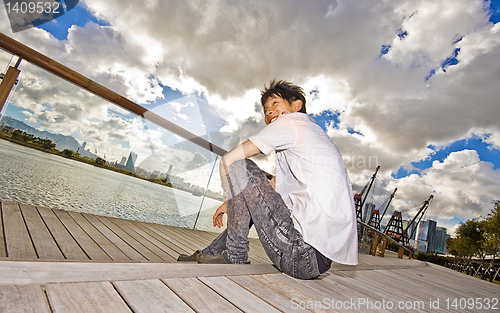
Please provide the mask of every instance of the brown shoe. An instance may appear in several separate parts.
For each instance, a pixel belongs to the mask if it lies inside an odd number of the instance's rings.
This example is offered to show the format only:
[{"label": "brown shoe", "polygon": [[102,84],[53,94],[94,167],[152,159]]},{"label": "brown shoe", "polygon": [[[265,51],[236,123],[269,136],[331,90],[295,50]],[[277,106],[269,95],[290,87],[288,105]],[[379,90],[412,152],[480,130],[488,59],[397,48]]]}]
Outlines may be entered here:
[{"label": "brown shoe", "polygon": [[200,250],[196,250],[193,255],[180,254],[177,260],[178,261],[194,262],[198,262],[200,255],[201,255],[201,251]]},{"label": "brown shoe", "polygon": [[[229,260],[227,256],[227,250],[226,250],[218,256],[213,256],[209,254],[201,254],[198,260],[198,263],[203,264],[234,264],[229,261]],[[243,264],[250,264],[249,260]]]}]

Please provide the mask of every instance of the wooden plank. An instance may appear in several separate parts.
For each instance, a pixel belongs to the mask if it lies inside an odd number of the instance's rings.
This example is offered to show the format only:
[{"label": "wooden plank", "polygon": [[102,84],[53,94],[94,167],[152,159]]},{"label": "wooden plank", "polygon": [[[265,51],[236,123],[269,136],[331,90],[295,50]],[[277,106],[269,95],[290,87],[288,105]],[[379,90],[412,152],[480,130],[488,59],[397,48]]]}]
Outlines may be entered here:
[{"label": "wooden plank", "polygon": [[3,203],[4,202],[0,201],[0,257],[7,257],[5,242],[4,232],[3,225],[3,212],[2,206],[3,208]]},{"label": "wooden plank", "polygon": [[[395,270],[394,273],[398,276],[400,280],[405,280],[410,279],[433,294],[434,297],[439,296],[449,298],[457,298],[464,297],[464,291],[467,291],[467,297],[472,298],[483,298],[495,291],[500,294],[500,286],[486,282],[476,278],[458,272],[452,273],[444,273],[449,269],[443,268],[435,272],[430,268],[426,268],[418,271],[414,270]],[[459,275],[455,278],[453,277],[455,273]],[[432,280],[432,284],[428,283]],[[477,282],[481,285],[476,285]]]},{"label": "wooden plank", "polygon": [[37,254],[40,259],[48,259],[55,260],[64,259],[64,256],[46,226],[35,207],[30,205],[26,205],[20,204],[20,208],[23,215],[32,240],[36,250]]},{"label": "wooden plank", "polygon": [[117,261],[123,261],[125,262],[130,261],[130,258],[125,255],[120,249],[93,226],[88,220],[83,217],[81,213],[75,212],[67,212],[75,221],[99,246],[112,260]]},{"label": "wooden plank", "polygon": [[87,283],[68,283],[50,284],[46,285],[46,290],[50,305],[54,313],[77,313],[86,312],[119,313],[132,312],[127,305],[116,291],[110,282],[91,282]]},{"label": "wooden plank", "polygon": [[185,238],[180,238],[176,233],[172,231],[171,227],[162,227],[159,225],[152,224],[148,224],[147,227],[155,232],[176,246],[171,247],[179,253],[186,253],[191,254],[196,250],[202,248],[196,244],[191,243],[186,241]]},{"label": "wooden plank", "polygon": [[109,218],[113,223],[129,234],[149,250],[166,262],[176,262],[176,258],[165,251],[173,252],[174,256],[177,254],[167,246],[153,237],[143,231],[138,227],[137,227],[133,221],[117,219],[115,218]]},{"label": "wooden plank", "polygon": [[241,310],[245,312],[280,312],[279,310],[264,301],[255,295],[224,276],[220,276],[218,277],[200,277],[199,279],[208,286]]},{"label": "wooden plank", "polygon": [[138,252],[126,242],[105,225],[94,215],[85,213],[81,214],[101,233],[119,249],[131,260],[135,262],[147,262],[147,259],[143,255]]},{"label": "wooden plank", "polygon": [[135,227],[139,229],[138,231],[141,235],[149,240],[166,252],[167,252],[175,261],[180,254],[173,248],[178,248],[168,240],[159,235],[146,226],[150,223],[136,222],[131,221],[135,226]]},{"label": "wooden plank", "polygon": [[[363,271],[360,277],[370,283],[373,287],[377,288],[377,284],[382,284],[384,289],[396,290],[390,294],[393,294],[400,301],[411,301],[416,304],[416,301],[420,301],[428,307],[430,299],[435,299],[440,296],[440,292],[442,294],[441,298],[443,299],[444,293],[443,290],[430,284],[424,286],[415,282],[414,280],[404,280],[404,284],[401,283],[401,278],[396,276],[392,276],[389,270],[385,270],[381,271]],[[446,307],[439,308],[445,312],[452,312],[446,309]],[[448,290],[446,292],[449,298]]]},{"label": "wooden plank", "polygon": [[286,297],[265,285],[261,283],[247,275],[243,275],[239,276],[233,276],[227,277],[231,280],[247,290],[254,294],[261,299],[283,312],[310,312],[299,306],[292,308],[292,299]]},{"label": "wooden plank", "polygon": [[85,252],[88,257],[92,260],[107,261],[112,260],[95,242],[68,214],[68,212],[61,210],[52,210],[69,232],[76,241]]},{"label": "wooden plank", "polygon": [[[398,293],[399,289],[393,290],[389,293],[382,286],[382,292],[380,287],[373,286],[368,282],[363,281],[359,279],[356,279],[358,275],[363,273],[364,271],[355,272],[351,271],[344,271],[336,274],[344,275],[345,274],[350,275],[350,277],[342,277],[339,275],[331,275],[323,280],[326,282],[332,281],[328,279],[333,279],[339,285],[350,290],[349,293],[353,295],[352,297],[368,299],[373,302],[377,302],[390,301],[397,304],[400,301],[405,301],[405,298],[393,296]],[[405,308],[394,307],[383,311],[398,312],[410,312]],[[333,290],[339,290],[334,287],[329,288]],[[376,311],[380,311],[383,309],[379,309]],[[353,296],[357,294],[359,296]]]},{"label": "wooden plank", "polygon": [[163,282],[172,290],[187,304],[194,310],[197,312],[241,312],[241,311],[204,284],[196,278],[180,278],[178,279],[164,279]]},{"label": "wooden plank", "polygon": [[223,275],[230,276],[271,273],[277,273],[277,271],[272,265],[231,265],[209,264],[195,264],[187,262],[169,263],[133,263],[129,262],[125,263],[113,262],[40,262],[0,261],[0,284],[26,284],[35,283],[40,284],[64,282],[114,281],[121,280],[162,279],[208,276],[219,276]]},{"label": "wooden plank", "polygon": [[98,219],[111,230],[128,244],[132,247],[149,261],[158,262],[162,262],[163,260],[143,245],[132,236],[116,225],[112,221],[106,217],[102,216],[97,216],[97,220]]},{"label": "wooden plank", "polygon": [[41,207],[37,207],[38,211],[58,245],[66,259],[75,260],[88,260],[88,257],[71,235],[54,213],[51,209]]},{"label": "wooden plank", "polygon": [[26,259],[37,259],[37,255],[34,248],[18,204],[11,202],[5,201],[2,203],[3,211],[4,228],[6,245],[7,255],[9,258]]},{"label": "wooden plank", "polygon": [[133,311],[135,313],[149,313],[153,312],[157,313],[180,312],[195,312],[185,303],[160,280],[140,280],[138,281],[117,281],[113,283],[118,292],[127,303]]},{"label": "wooden plank", "polygon": [[[290,299],[294,299],[295,303],[314,303],[317,301],[322,301],[325,297],[320,294],[312,292],[312,290],[304,290],[304,288],[298,288],[295,286],[291,286],[286,282],[279,279],[283,274],[277,274],[273,275],[251,275],[252,278],[265,285],[276,292],[277,292]],[[317,312],[327,312],[321,308],[317,308],[310,311]]]},{"label": "wooden plank", "polygon": [[44,292],[41,286],[32,284],[34,285],[0,285],[0,312],[30,313],[50,313],[50,310],[48,302]]}]

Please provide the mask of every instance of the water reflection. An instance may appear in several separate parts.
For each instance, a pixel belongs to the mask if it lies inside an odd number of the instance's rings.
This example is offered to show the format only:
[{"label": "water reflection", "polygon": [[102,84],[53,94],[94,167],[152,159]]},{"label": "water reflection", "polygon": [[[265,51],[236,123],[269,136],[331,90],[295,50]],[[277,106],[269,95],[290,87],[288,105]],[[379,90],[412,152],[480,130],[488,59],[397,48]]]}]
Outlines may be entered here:
[{"label": "water reflection", "polygon": [[[202,198],[186,192],[100,168],[12,143],[0,139],[0,199],[67,210],[103,215],[169,225],[185,227],[192,227],[200,206]],[[218,207],[221,202],[207,198],[204,203],[210,208]],[[212,225],[199,224],[199,229],[213,230]],[[183,214],[179,213],[182,206]]]}]

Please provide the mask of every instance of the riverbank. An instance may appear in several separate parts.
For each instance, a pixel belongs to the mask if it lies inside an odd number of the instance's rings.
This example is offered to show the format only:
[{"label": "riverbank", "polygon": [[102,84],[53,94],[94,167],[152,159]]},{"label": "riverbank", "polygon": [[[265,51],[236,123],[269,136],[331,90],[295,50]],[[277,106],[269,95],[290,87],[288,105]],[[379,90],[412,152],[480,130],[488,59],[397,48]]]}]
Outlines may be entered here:
[{"label": "riverbank", "polygon": [[49,149],[25,142],[11,138],[11,137],[3,133],[0,133],[0,139],[3,139],[13,143],[21,145],[26,147],[35,149],[43,152],[48,153],[84,163],[101,168],[119,173],[137,178],[168,187],[172,188],[172,184],[163,182],[160,180],[152,180],[148,178],[140,176],[132,172],[120,169],[104,164],[98,163],[94,161],[88,160],[81,157],[76,157],[68,155],[56,149]]}]

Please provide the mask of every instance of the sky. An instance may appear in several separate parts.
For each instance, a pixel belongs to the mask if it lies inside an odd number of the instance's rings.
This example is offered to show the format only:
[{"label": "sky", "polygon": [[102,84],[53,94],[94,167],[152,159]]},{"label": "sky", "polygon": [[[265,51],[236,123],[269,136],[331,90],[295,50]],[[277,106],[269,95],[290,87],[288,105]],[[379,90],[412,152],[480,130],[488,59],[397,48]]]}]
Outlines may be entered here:
[{"label": "sky", "polygon": [[[403,210],[434,194],[425,218],[435,220],[451,234],[461,221],[488,214],[493,207],[492,201],[500,198],[500,87],[500,1],[468,0],[375,1],[319,0],[177,1],[81,0],[76,7],[59,18],[36,27],[13,33],[4,8],[0,9],[0,31],[200,136],[205,136],[227,149],[234,147],[235,140],[219,141],[214,133],[224,133],[242,141],[265,127],[260,104],[260,91],[271,79],[284,79],[302,86],[306,93],[307,111],[325,131],[342,153],[355,192],[360,192],[377,166],[381,166],[371,201],[380,204],[398,187],[392,208]],[[40,129],[72,135],[92,149],[118,161],[132,150],[139,154],[138,161],[145,166],[157,155],[164,155],[175,145],[182,145],[183,139],[133,116],[121,109],[29,65],[24,65],[21,81],[3,114],[12,116]],[[198,161],[189,166],[175,165],[177,172],[209,175],[213,158],[193,150],[167,154]],[[273,156],[256,158],[260,166],[273,173]],[[0,65],[8,63],[11,57],[2,51]]]}]

